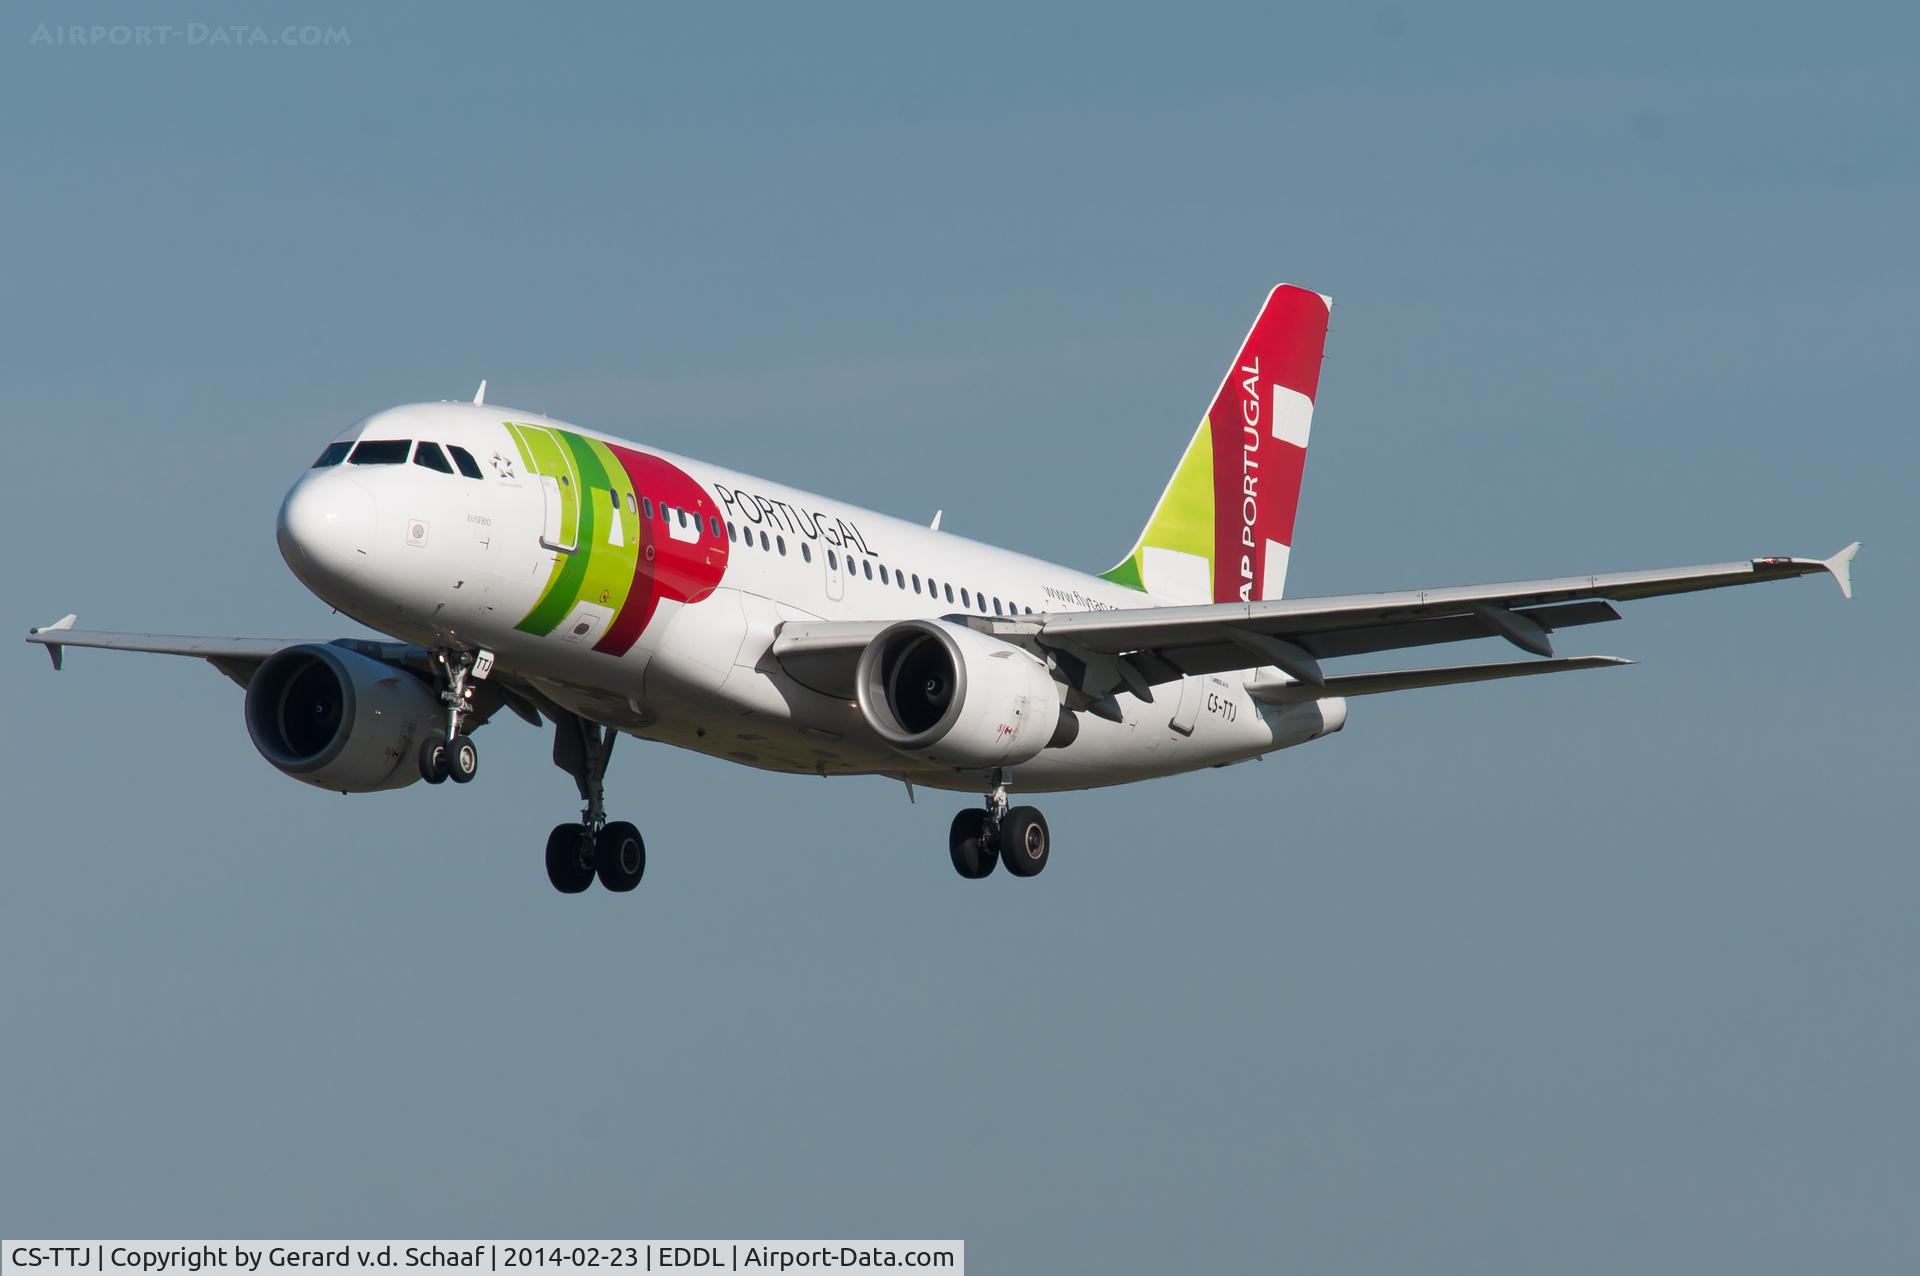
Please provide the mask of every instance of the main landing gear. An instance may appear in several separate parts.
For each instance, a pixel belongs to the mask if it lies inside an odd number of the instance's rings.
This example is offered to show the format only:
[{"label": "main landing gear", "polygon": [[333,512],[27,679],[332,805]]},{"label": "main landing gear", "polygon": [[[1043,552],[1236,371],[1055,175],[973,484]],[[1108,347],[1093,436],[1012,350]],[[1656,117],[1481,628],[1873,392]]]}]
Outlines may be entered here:
[{"label": "main landing gear", "polygon": [[631,823],[605,819],[603,786],[605,771],[617,733],[571,714],[556,721],[553,762],[574,777],[583,805],[582,821],[555,826],[545,845],[548,878],[556,890],[569,895],[586,891],[597,877],[603,887],[614,892],[633,891],[644,875],[647,851],[639,830]]},{"label": "main landing gear", "polygon": [[447,724],[444,737],[430,737],[422,742],[418,755],[418,764],[423,779],[430,784],[438,784],[449,779],[462,784],[470,782],[477,773],[478,759],[477,748],[464,730],[467,719],[472,715],[474,690],[469,681],[482,679],[491,668],[492,658],[488,652],[435,650],[430,657],[440,686],[439,697],[447,709]]},{"label": "main landing gear", "polygon": [[984,808],[963,810],[955,816],[950,829],[950,855],[954,868],[964,879],[977,880],[989,876],[1002,861],[1010,873],[1018,877],[1034,877],[1046,868],[1050,853],[1050,833],[1043,814],[1032,806],[1009,806],[1007,793],[1008,771],[997,771]]}]

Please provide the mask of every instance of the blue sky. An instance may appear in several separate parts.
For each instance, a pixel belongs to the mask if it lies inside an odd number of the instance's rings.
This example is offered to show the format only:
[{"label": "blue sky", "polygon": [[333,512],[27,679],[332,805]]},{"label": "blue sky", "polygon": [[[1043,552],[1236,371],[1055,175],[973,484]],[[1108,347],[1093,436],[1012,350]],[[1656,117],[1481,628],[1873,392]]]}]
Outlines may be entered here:
[{"label": "blue sky", "polygon": [[[1864,548],[1851,605],[1817,581],[1640,604],[1569,648],[1642,659],[1634,669],[1357,701],[1343,735],[1242,768],[1047,803],[1057,856],[1039,881],[961,884],[944,860],[950,797],[766,776],[628,741],[610,776],[610,806],[648,835],[649,878],[634,897],[555,897],[538,849],[574,801],[542,735],[510,719],[488,728],[478,784],[348,800],[281,779],[247,745],[237,689],[196,663],[76,653],[59,678],[24,644],[10,657],[0,759],[10,817],[0,867],[0,1231],[15,1235],[962,1235],[981,1270],[1286,1269],[1908,1271],[1920,1260],[1920,1010],[1914,806],[1914,573],[1915,19],[1906,7],[1489,6],[953,7],[114,6],[21,1],[0,13],[1,129],[13,181],[0,236],[10,473],[0,550],[15,631],[73,610],[94,627],[272,635],[350,633],[285,572],[270,535],[278,498],[327,436],[378,406],[492,390],[492,398],[641,439],[1096,570],[1125,553],[1266,287],[1284,278],[1336,297],[1289,589],[1302,595]],[[335,25],[350,42],[317,48],[36,44],[40,23]]]}]

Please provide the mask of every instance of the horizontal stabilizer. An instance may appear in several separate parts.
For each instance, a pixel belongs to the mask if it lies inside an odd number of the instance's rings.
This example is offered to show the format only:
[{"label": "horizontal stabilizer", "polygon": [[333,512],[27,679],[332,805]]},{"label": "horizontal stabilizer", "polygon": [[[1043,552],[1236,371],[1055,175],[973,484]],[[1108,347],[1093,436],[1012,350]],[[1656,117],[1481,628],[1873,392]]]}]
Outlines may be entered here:
[{"label": "horizontal stabilizer", "polygon": [[1324,686],[1279,680],[1249,684],[1248,691],[1253,698],[1264,703],[1285,704],[1330,697],[1346,697],[1577,670],[1629,665],[1635,662],[1619,657],[1591,656],[1430,668],[1369,674],[1341,675],[1327,678]]}]

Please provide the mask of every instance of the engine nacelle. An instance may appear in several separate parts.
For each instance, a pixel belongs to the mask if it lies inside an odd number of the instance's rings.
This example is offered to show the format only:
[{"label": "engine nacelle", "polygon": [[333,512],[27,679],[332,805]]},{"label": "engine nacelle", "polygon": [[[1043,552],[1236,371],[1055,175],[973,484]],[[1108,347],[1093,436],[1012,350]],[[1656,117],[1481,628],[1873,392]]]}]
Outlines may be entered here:
[{"label": "engine nacelle", "polygon": [[433,691],[411,672],[338,646],[311,644],[281,649],[263,662],[250,681],[245,698],[245,721],[253,744],[263,757],[284,774],[320,788],[343,792],[367,792],[404,787],[421,778],[414,754],[421,740],[444,729],[444,711]]},{"label": "engine nacelle", "polygon": [[893,625],[876,636],[861,654],[856,671],[856,700],[865,722],[886,742],[902,752],[955,768],[1011,766],[1035,757],[1053,740],[1063,717],[1057,688],[1046,666],[1027,651],[963,626],[944,621],[917,619]]}]

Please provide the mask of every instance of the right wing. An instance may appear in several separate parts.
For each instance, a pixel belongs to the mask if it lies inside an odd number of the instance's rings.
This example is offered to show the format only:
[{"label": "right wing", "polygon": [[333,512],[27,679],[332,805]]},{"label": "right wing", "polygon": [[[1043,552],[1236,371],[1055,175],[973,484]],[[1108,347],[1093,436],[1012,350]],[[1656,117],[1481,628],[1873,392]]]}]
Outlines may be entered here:
[{"label": "right wing", "polygon": [[1539,657],[1552,656],[1551,630],[1618,619],[1614,602],[1787,579],[1820,572],[1834,575],[1844,595],[1851,597],[1850,567],[1858,542],[1827,559],[1764,557],[1741,562],[1386,593],[1115,611],[1087,611],[1034,617],[1030,623],[989,622],[992,630],[1009,637],[1025,628],[1035,642],[1069,657],[1088,671],[1079,690],[1094,696],[1176,680],[1183,676],[1271,665],[1304,684],[1325,685],[1321,659],[1495,636]]},{"label": "right wing", "polygon": [[[80,630],[73,627],[77,616],[69,614],[56,623],[31,629],[26,641],[46,647],[56,670],[63,668],[64,649],[70,647],[174,655],[203,659],[242,688],[247,688],[263,662],[285,648],[309,645],[334,646],[433,678],[435,669],[428,652],[417,644],[353,638],[323,639],[273,639]],[[483,686],[496,693],[500,702],[531,724],[538,727],[542,710],[554,716],[564,712],[533,685],[505,670],[498,670]],[[476,711],[476,723],[486,721],[497,705],[489,695]]]},{"label": "right wing", "polygon": [[[1850,567],[1858,542],[1825,559],[1774,557],[1700,566],[1346,596],[990,617],[957,614],[947,618],[1050,656],[1074,707],[1114,712],[1107,698],[1124,690],[1151,702],[1154,686],[1192,675],[1277,667],[1294,683],[1325,690],[1284,692],[1284,698],[1317,698],[1623,664],[1610,658],[1552,660],[1551,631],[1619,619],[1615,602],[1787,579],[1818,573],[1832,574],[1846,597],[1851,597]],[[807,622],[781,624],[771,653],[795,678],[828,694],[851,695],[854,661],[889,621]],[[1320,666],[1324,659],[1499,636],[1542,661],[1328,678]]]},{"label": "right wing", "polygon": [[[73,647],[155,653],[203,658],[244,689],[261,663],[283,648],[326,640],[195,636],[83,630],[73,628],[77,616],[71,613],[55,623],[30,629],[26,641],[47,647],[55,670],[63,668],[64,648]],[[344,639],[336,642],[390,663],[405,663],[407,644],[370,642]],[[424,652],[419,652],[425,669]]]}]

